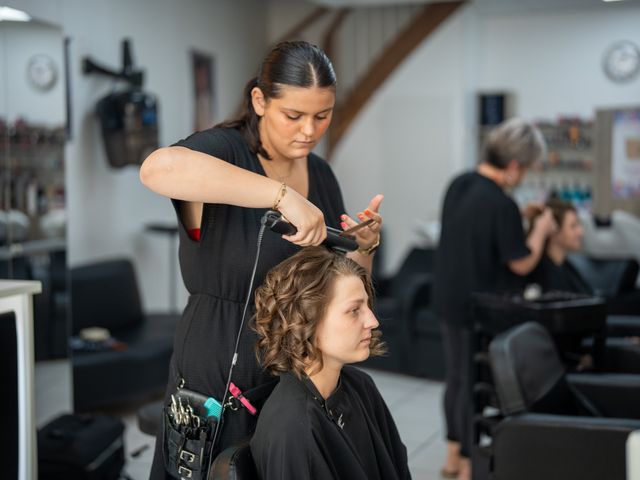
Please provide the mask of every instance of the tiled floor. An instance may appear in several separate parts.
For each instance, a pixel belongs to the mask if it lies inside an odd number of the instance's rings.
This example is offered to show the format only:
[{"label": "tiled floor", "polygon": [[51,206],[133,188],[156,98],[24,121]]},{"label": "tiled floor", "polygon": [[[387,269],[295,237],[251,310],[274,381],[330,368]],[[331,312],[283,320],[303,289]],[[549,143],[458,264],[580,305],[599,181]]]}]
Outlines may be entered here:
[{"label": "tiled floor", "polygon": [[[410,469],[414,480],[436,480],[440,478],[438,473],[445,449],[442,430],[441,399],[443,386],[438,382],[379,371],[367,370],[371,374],[388,405],[397,425],[408,452]],[[133,480],[147,480],[151,461],[153,456],[154,439],[140,432],[135,421],[135,412],[126,412],[121,413],[127,426],[125,442],[128,450],[126,472]],[[147,449],[134,459],[130,453],[147,445]]]},{"label": "tiled floor", "polygon": [[[408,452],[410,469],[414,480],[436,480],[440,478],[438,473],[445,451],[441,402],[443,383],[396,374],[372,370],[366,370],[373,378],[386,401],[397,425]],[[115,412],[122,417],[126,424],[125,439],[127,454],[126,474],[133,480],[147,480],[152,459],[155,439],[141,432],[138,428],[135,415],[136,406]],[[60,386],[69,374],[63,365],[53,364],[39,364],[36,370],[36,385],[37,397],[48,401],[39,403],[37,415],[40,426],[57,413],[52,410],[53,406],[69,403],[69,392]],[[136,451],[140,453],[134,457],[130,455]]]}]

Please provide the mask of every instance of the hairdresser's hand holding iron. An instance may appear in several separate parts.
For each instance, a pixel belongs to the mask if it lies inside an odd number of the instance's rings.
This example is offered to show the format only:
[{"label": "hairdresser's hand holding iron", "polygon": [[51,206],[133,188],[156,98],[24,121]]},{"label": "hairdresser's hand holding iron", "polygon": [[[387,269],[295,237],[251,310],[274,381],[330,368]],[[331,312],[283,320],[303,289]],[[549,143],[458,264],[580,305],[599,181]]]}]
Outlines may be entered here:
[{"label": "hairdresser's hand holding iron", "polygon": [[[347,255],[371,271],[372,259],[372,254],[378,246],[380,241],[380,233],[382,221],[382,216],[378,213],[382,202],[385,196],[378,193],[370,202],[367,208],[356,215],[361,223],[371,219],[375,221],[372,224],[355,232],[354,235],[359,246],[358,250]],[[341,216],[341,225],[344,231],[359,224],[353,219],[345,214]]]},{"label": "hairdresser's hand holding iron", "polygon": [[283,238],[295,244],[302,246],[318,245],[323,242],[327,235],[325,221],[322,211],[297,192],[291,188],[287,188],[284,195],[277,206],[277,210],[280,211],[286,220],[296,227],[297,231],[296,234],[289,236],[283,234]]}]

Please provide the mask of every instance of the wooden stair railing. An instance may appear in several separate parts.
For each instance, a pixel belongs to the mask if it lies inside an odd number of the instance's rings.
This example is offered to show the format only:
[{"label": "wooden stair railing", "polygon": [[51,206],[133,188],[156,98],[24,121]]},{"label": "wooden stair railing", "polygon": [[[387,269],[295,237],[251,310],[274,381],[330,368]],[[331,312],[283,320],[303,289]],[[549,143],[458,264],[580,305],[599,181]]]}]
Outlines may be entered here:
[{"label": "wooden stair railing", "polygon": [[295,40],[307,29],[323,17],[323,16],[331,11],[331,9],[324,7],[319,7],[304,18],[278,39],[273,45],[274,46],[281,42],[286,41]]},{"label": "wooden stair railing", "polygon": [[[383,50],[376,60],[372,61],[367,70],[355,84],[347,98],[334,110],[332,124],[328,133],[328,158],[333,151],[366,103],[391,74],[418,45],[456,11],[466,0],[432,3],[425,6],[421,13],[416,16]],[[332,48],[332,37],[337,27],[325,40],[325,45]]]},{"label": "wooden stair railing", "polygon": [[333,60],[335,53],[334,49],[335,37],[337,32],[343,22],[351,11],[351,8],[341,8],[334,16],[330,24],[325,33],[324,38],[322,44],[323,49],[329,58]]}]

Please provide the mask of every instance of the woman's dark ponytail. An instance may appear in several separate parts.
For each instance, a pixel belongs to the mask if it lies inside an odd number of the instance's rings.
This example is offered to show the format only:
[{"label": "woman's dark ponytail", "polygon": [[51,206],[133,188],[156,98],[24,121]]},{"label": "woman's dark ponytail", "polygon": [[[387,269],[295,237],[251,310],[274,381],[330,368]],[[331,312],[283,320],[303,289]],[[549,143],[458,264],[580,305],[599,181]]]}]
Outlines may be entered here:
[{"label": "woman's dark ponytail", "polygon": [[283,86],[331,88],[335,88],[336,82],[335,72],[331,63],[326,55],[320,48],[305,41],[283,42],[275,46],[264,60],[257,76],[248,82],[244,90],[242,114],[235,119],[218,124],[213,128],[234,128],[240,130],[253,153],[268,159],[272,159],[262,145],[260,138],[259,127],[260,118],[256,113],[253,107],[251,92],[256,87],[260,88],[266,102],[267,100],[280,97]]}]

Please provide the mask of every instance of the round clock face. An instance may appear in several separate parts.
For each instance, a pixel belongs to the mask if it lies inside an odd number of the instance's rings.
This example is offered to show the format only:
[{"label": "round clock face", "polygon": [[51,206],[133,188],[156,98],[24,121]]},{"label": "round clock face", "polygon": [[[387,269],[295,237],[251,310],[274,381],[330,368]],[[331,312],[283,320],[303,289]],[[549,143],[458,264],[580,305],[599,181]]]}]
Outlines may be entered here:
[{"label": "round clock face", "polygon": [[622,41],[612,45],[605,53],[603,61],[603,67],[606,74],[611,80],[618,82],[626,82],[631,80],[639,74],[640,70],[640,49],[633,43],[629,41]]},{"label": "round clock face", "polygon": [[45,55],[35,55],[29,60],[27,68],[27,74],[29,79],[33,86],[42,91],[46,91],[52,88],[55,84],[57,80],[57,70],[54,61],[49,57]]}]

